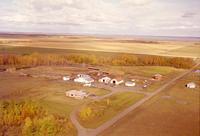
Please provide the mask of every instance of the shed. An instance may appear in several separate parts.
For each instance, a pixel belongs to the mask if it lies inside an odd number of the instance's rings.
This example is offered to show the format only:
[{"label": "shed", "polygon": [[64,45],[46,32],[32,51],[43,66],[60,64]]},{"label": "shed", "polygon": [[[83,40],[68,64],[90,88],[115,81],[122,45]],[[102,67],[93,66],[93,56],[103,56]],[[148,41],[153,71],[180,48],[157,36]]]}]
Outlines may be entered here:
[{"label": "shed", "polygon": [[66,81],[70,80],[70,76],[63,76],[62,80],[63,79],[65,81]]},{"label": "shed", "polygon": [[77,82],[87,84],[94,82],[94,79],[92,78],[88,75],[82,74],[77,75],[77,78],[74,79],[74,82]]},{"label": "shed", "polygon": [[154,76],[153,74],[153,79],[157,80],[161,80],[162,79],[162,75],[160,74],[155,74]]},{"label": "shed", "polygon": [[6,69],[6,72],[10,72],[11,73],[16,71],[16,68],[14,67],[10,67]]},{"label": "shed", "polygon": [[93,85],[90,83],[86,83],[88,84],[85,84],[82,86],[87,87],[91,87]]},{"label": "shed", "polygon": [[123,79],[118,77],[119,78],[114,78],[109,82],[114,85],[119,85],[125,82],[124,81]]},{"label": "shed", "polygon": [[198,69],[193,72],[197,73],[200,73],[200,69]]},{"label": "shed", "polygon": [[125,86],[132,87],[133,87],[137,84],[135,82],[131,81],[127,81],[126,83],[125,81]]},{"label": "shed", "polygon": [[107,76],[105,76],[101,78],[100,77],[99,82],[108,84],[111,80],[111,78]]},{"label": "shed", "polygon": [[82,99],[88,96],[89,95],[85,92],[81,90],[80,91],[76,90],[71,90],[66,92],[66,96],[75,98],[76,99]]},{"label": "shed", "polygon": [[190,82],[186,84],[187,89],[188,88],[192,88],[190,89],[196,88],[196,84],[194,82]]}]

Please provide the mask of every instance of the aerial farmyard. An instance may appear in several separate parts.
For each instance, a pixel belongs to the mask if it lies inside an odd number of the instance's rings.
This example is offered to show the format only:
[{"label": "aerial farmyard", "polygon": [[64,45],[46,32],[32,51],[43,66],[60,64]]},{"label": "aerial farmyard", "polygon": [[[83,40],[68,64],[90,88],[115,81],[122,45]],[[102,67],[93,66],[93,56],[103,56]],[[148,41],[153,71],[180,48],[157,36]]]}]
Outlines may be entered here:
[{"label": "aerial farmyard", "polygon": [[151,0],[119,0],[115,1],[95,0],[9,0],[0,2],[0,116],[0,135],[5,136],[200,136],[200,30],[199,23],[200,19],[199,8],[200,2],[196,0],[191,1],[179,0],[175,1],[169,0],[165,1]]}]

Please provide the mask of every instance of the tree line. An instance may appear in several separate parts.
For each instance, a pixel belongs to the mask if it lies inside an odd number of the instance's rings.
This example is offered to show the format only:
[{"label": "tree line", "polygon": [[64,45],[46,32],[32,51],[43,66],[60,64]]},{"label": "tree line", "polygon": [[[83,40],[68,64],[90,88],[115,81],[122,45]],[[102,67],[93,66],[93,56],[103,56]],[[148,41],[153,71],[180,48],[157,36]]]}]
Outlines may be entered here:
[{"label": "tree line", "polygon": [[171,66],[177,68],[190,68],[194,65],[194,61],[193,60],[189,58],[177,57],[154,56],[150,55],[140,55],[124,54],[120,54],[107,56],[103,56],[92,54],[72,53],[66,54],[48,54],[36,53],[33,53],[29,54],[0,54],[0,65],[25,65],[32,66],[49,65],[47,66],[56,65],[65,65],[78,63],[79,64],[85,63],[84,64],[102,65],[106,65],[125,66],[147,66]]}]

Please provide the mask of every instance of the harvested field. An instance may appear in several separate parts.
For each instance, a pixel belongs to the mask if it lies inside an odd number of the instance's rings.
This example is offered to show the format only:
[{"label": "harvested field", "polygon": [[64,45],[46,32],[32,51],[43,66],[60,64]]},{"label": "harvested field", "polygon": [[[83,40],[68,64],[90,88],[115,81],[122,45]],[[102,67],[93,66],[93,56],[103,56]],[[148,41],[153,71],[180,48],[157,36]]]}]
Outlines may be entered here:
[{"label": "harvested field", "polygon": [[199,57],[200,57],[200,44],[198,44],[198,41],[189,41],[167,40],[153,39],[121,38],[105,38],[101,37],[79,36],[25,36],[11,37],[7,38],[7,37],[0,36],[0,45],[2,46],[25,47],[32,47],[60,49],[81,50],[87,51],[116,52],[124,53],[143,54],[157,55],[166,56],[190,57],[194,58]]},{"label": "harvested field", "polygon": [[[197,74],[193,74],[184,79],[179,81],[171,88],[166,89],[166,91],[155,97],[151,100],[147,102],[136,110],[131,113],[111,127],[99,135],[106,136],[110,135],[115,136],[119,136],[123,135],[130,136],[134,135],[141,136],[160,136],[161,133],[164,136],[175,136],[179,135],[184,136],[199,136],[200,128],[199,124],[200,120],[200,112],[199,114],[200,109],[199,96],[200,96],[199,85],[199,78]],[[195,82],[197,85],[197,89],[189,89],[185,87],[186,82],[187,83],[191,81]]]}]

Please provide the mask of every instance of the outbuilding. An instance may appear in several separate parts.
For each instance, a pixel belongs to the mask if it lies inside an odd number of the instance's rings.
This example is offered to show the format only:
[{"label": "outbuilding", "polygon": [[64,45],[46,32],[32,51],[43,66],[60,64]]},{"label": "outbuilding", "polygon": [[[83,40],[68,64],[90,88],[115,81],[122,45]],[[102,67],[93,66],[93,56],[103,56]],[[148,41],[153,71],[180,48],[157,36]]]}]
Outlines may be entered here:
[{"label": "outbuilding", "polygon": [[115,78],[111,80],[110,83],[110,84],[115,85],[119,85],[125,82],[124,81],[124,80],[120,78]]},{"label": "outbuilding", "polygon": [[133,87],[137,84],[135,82],[131,81],[127,81],[126,83],[125,81],[125,86],[129,87]]},{"label": "outbuilding", "polygon": [[77,75],[77,78],[74,79],[74,82],[77,82],[87,84],[94,82],[94,79],[92,78],[88,75],[82,74]]},{"label": "outbuilding", "polygon": [[63,79],[65,81],[66,81],[70,80],[70,76],[63,76],[62,80]]},{"label": "outbuilding", "polygon": [[90,83],[86,83],[88,84],[85,84],[82,86],[87,87],[91,87],[93,85]]},{"label": "outbuilding", "polygon": [[8,72],[12,73],[16,71],[16,68],[14,67],[10,67],[6,69],[6,72]]},{"label": "outbuilding", "polygon": [[200,69],[198,69],[193,72],[197,73],[200,73]]},{"label": "outbuilding", "polygon": [[155,74],[154,76],[153,74],[153,79],[156,80],[161,80],[162,79],[162,75],[160,74]]},{"label": "outbuilding", "polygon": [[100,77],[99,82],[108,84],[111,80],[111,78],[106,76],[105,76],[101,78]]},{"label": "outbuilding", "polygon": [[187,83],[186,86],[188,88],[192,88],[190,89],[196,88],[196,84],[193,82],[189,82],[191,83]]},{"label": "outbuilding", "polygon": [[82,99],[89,96],[88,95],[86,92],[85,92],[81,90],[80,91],[76,90],[71,90],[66,92],[66,96],[71,97],[77,99]]}]

